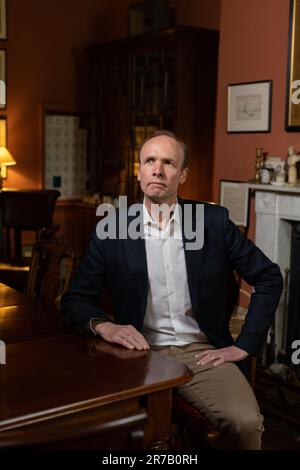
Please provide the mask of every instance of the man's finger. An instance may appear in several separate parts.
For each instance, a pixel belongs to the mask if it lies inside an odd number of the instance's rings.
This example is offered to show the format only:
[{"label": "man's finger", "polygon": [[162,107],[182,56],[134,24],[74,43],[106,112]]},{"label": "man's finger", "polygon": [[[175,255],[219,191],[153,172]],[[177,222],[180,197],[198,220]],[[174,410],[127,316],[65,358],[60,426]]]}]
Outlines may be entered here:
[{"label": "man's finger", "polygon": [[217,366],[225,362],[226,361],[222,358],[219,359],[213,363],[213,366]]},{"label": "man's finger", "polygon": [[144,348],[145,349],[149,349],[150,347],[149,345],[142,334],[138,332],[137,332],[140,342],[140,343]]},{"label": "man's finger", "polygon": [[132,344],[135,348],[139,350],[143,350],[144,349],[144,345],[140,338],[136,338],[136,337],[132,335],[128,335],[126,338],[126,340]]},{"label": "man's finger", "polygon": [[125,347],[126,347],[126,348],[131,350],[135,348],[128,340],[124,338],[120,338],[117,342],[118,343]]},{"label": "man's finger", "polygon": [[149,345],[142,334],[134,327],[131,324],[128,329],[129,330],[128,335],[132,337],[141,345],[143,349],[149,349],[150,347]]},{"label": "man's finger", "polygon": [[204,351],[203,351],[199,353],[198,352],[195,356],[195,358],[200,358],[205,356],[212,353],[211,352],[210,350],[206,350]]},{"label": "man's finger", "polygon": [[205,364],[212,362],[215,358],[216,360],[216,356],[215,355],[207,354],[207,355],[203,357],[199,360],[198,360],[196,364],[199,365],[207,365]]}]

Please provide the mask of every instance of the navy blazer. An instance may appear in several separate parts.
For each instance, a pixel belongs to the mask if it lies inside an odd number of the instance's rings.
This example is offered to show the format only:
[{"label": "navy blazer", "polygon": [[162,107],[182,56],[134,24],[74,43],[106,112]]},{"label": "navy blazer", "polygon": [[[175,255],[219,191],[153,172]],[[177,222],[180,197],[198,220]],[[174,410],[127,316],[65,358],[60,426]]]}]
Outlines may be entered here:
[{"label": "navy blazer", "polygon": [[[248,284],[252,285],[254,289],[245,322],[235,344],[251,354],[256,355],[265,341],[267,333],[272,323],[282,290],[282,276],[278,266],[272,262],[249,240],[241,232],[229,219],[227,209],[221,206],[204,203],[204,246],[198,250],[186,250],[185,246],[187,241],[183,232],[187,274],[193,314],[201,329],[216,347],[224,347],[234,343],[229,330],[229,317],[226,307],[226,298],[230,272],[235,269]],[[98,306],[103,288],[108,287],[112,300],[115,322],[121,324],[131,324],[142,332],[148,292],[148,278],[145,245],[144,239],[110,239],[100,240],[95,231],[92,236],[88,252],[67,293],[63,296],[61,305],[67,321],[82,330],[86,330],[89,320],[96,317],[108,318],[106,313]],[[191,204],[194,210],[196,202],[178,199],[180,204]]]}]

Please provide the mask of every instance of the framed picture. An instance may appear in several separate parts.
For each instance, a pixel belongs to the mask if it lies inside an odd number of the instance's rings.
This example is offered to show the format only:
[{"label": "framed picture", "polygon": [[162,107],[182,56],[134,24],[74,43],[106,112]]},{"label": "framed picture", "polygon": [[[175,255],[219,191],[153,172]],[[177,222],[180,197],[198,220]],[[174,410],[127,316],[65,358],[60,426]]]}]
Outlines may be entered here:
[{"label": "framed picture", "polygon": [[[7,147],[7,120],[6,116],[0,116],[0,147]],[[7,168],[6,166],[2,166],[1,169],[1,176],[2,178],[6,178],[7,176]]]},{"label": "framed picture", "polygon": [[0,147],[7,147],[7,120],[6,116],[0,116]]},{"label": "framed picture", "polygon": [[150,0],[145,0],[145,1],[138,3],[129,6],[129,12],[128,17],[129,25],[128,27],[130,36],[141,34],[169,27],[171,23],[171,11],[168,4],[168,0],[160,0],[154,2]]},{"label": "framed picture", "polygon": [[227,133],[264,132],[270,132],[271,126],[271,109],[272,87],[272,80],[267,81],[251,82],[247,83],[233,84],[228,85],[227,121]]},{"label": "framed picture", "polygon": [[0,0],[0,40],[6,40],[7,38],[7,28],[6,23],[7,25],[6,16],[6,0]]},{"label": "framed picture", "polygon": [[129,35],[133,36],[134,35],[142,34],[150,31],[150,7],[149,9],[150,4],[146,2],[140,2],[142,3],[135,4],[129,7]]},{"label": "framed picture", "polygon": [[249,219],[249,187],[247,183],[238,181],[220,180],[220,204],[228,209],[230,219],[238,226],[248,227]]},{"label": "framed picture", "polygon": [[6,107],[6,56],[6,50],[2,49],[0,49],[0,109],[5,109]]},{"label": "framed picture", "polygon": [[288,62],[287,81],[286,104],[286,131],[300,131],[300,24],[299,26],[300,18],[300,0],[290,0],[290,15],[289,38],[289,47]]}]

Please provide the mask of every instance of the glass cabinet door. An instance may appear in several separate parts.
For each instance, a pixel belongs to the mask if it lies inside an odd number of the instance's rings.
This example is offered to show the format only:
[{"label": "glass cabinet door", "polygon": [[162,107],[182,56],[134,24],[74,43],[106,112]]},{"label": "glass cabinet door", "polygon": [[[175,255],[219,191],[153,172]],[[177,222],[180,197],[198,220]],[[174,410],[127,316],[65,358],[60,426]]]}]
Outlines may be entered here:
[{"label": "glass cabinet door", "polygon": [[129,177],[131,180],[131,195],[133,201],[139,199],[139,185],[137,181],[138,163],[138,149],[143,140],[159,129],[163,129],[174,130],[175,122],[175,85],[176,63],[176,53],[174,49],[155,49],[144,52],[136,53],[131,56],[130,79],[131,88],[130,92],[130,118],[129,116],[132,154],[129,171]]}]

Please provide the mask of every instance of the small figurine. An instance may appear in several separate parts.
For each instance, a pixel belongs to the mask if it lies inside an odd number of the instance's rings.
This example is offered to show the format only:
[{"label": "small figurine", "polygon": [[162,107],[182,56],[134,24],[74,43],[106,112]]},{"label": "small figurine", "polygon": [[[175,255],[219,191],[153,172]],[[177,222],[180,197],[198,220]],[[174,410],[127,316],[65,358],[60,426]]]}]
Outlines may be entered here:
[{"label": "small figurine", "polygon": [[300,160],[300,156],[296,153],[295,148],[294,146],[289,146],[288,149],[287,163],[288,167],[288,183],[291,184],[296,184],[297,182],[297,170],[296,163]]}]

